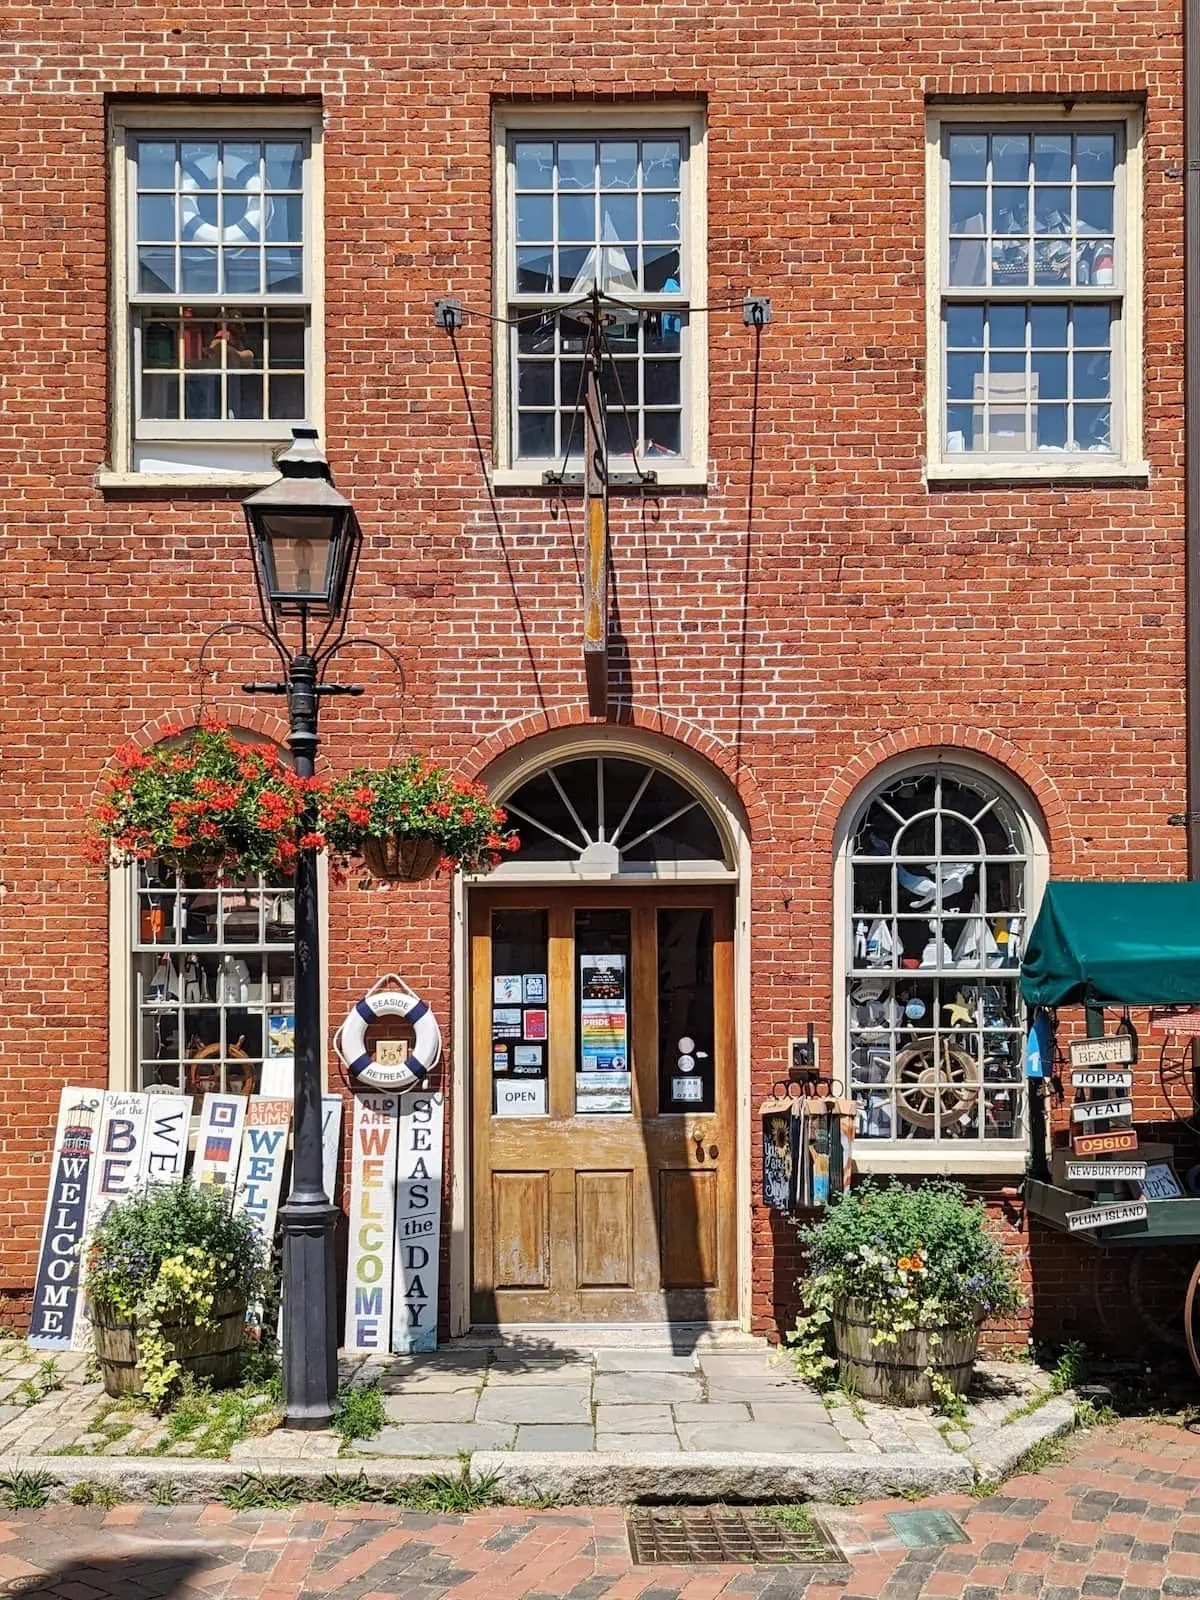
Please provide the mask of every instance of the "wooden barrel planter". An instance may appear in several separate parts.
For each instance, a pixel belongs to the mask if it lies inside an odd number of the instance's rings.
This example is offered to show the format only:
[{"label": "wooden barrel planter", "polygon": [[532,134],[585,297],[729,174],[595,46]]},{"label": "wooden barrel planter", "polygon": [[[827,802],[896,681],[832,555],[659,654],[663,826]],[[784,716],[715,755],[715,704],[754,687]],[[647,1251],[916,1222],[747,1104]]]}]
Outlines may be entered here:
[{"label": "wooden barrel planter", "polygon": [[443,853],[441,843],[428,838],[389,835],[381,838],[369,836],[362,839],[361,852],[366,865],[375,877],[384,881],[420,881],[429,877],[438,869]]},{"label": "wooden barrel planter", "polygon": [[[179,1361],[185,1374],[208,1380],[217,1388],[233,1385],[239,1378],[247,1301],[243,1297],[216,1302],[213,1311],[214,1327],[197,1326],[192,1322],[164,1323],[163,1333],[174,1359]],[[88,1309],[94,1332],[95,1349],[102,1373],[106,1394],[115,1397],[143,1392],[146,1378],[137,1361],[136,1326],[109,1308],[92,1304]]]},{"label": "wooden barrel planter", "polygon": [[[864,1303],[850,1298],[833,1312],[834,1337],[841,1374],[860,1397],[905,1406],[929,1404],[935,1399],[927,1368],[947,1381],[958,1395],[966,1392],[974,1369],[979,1339],[979,1324],[969,1331],[918,1329],[899,1334],[897,1341],[872,1345],[871,1338],[875,1326]],[[940,1332],[935,1343],[930,1336]]]}]

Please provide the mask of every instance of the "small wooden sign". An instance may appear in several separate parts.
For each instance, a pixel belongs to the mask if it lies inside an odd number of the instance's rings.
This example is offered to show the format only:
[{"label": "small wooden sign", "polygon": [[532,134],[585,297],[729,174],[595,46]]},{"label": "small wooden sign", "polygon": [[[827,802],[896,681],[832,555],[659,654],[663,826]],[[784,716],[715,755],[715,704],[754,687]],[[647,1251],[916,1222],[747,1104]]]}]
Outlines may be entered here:
[{"label": "small wooden sign", "polygon": [[1135,1129],[1124,1129],[1101,1133],[1072,1135],[1072,1148],[1075,1155],[1081,1157],[1090,1157],[1130,1153],[1138,1149],[1138,1135]]},{"label": "small wooden sign", "polygon": [[1108,1204],[1066,1214],[1068,1229],[1072,1232],[1144,1220],[1148,1217],[1148,1207],[1145,1200]]},{"label": "small wooden sign", "polygon": [[1070,1182],[1097,1181],[1121,1181],[1142,1182],[1146,1175],[1146,1163],[1142,1161],[1067,1161],[1065,1171],[1066,1179]]},{"label": "small wooden sign", "polygon": [[1092,1069],[1073,1070],[1070,1075],[1072,1087],[1079,1089],[1132,1090],[1133,1076],[1132,1071],[1112,1071]]},{"label": "small wooden sign", "polygon": [[1131,1118],[1133,1114],[1133,1102],[1129,1100],[1104,1100],[1073,1104],[1071,1112],[1073,1122],[1088,1123],[1121,1118]]},{"label": "small wooden sign", "polygon": [[1095,1067],[1110,1064],[1132,1064],[1135,1058],[1133,1037],[1126,1033],[1120,1033],[1105,1037],[1073,1041],[1068,1045],[1071,1068]]},{"label": "small wooden sign", "polygon": [[1200,1034],[1200,1006],[1193,1005],[1170,1010],[1151,1010],[1149,1023],[1150,1031],[1157,1034],[1181,1033],[1191,1035]]},{"label": "small wooden sign", "polygon": [[398,1353],[425,1352],[436,1350],[441,1219],[444,1095],[421,1090],[401,1096],[397,1135],[394,1283],[391,1325],[391,1350]]},{"label": "small wooden sign", "polygon": [[347,1348],[380,1351],[387,1350],[392,1298],[398,1094],[360,1094],[355,1097],[352,1129],[345,1341]]}]

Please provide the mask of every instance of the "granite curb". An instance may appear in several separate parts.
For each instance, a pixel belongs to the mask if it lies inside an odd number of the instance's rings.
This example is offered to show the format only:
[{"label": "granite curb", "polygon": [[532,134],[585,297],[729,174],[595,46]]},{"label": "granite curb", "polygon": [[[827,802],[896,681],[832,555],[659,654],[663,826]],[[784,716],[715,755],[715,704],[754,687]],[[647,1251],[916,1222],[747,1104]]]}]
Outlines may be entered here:
[{"label": "granite curb", "polygon": [[[473,1473],[496,1472],[502,1493],[513,1503],[619,1504],[639,1502],[829,1500],[845,1496],[860,1500],[966,1491],[977,1482],[1002,1481],[1034,1444],[1069,1433],[1075,1426],[1074,1402],[1066,1396],[1049,1400],[1028,1416],[1005,1425],[970,1451],[948,1456],[901,1453],[869,1455],[823,1451],[806,1454],[731,1452],[548,1452],[474,1451],[469,1458]],[[179,1504],[217,1500],[225,1486],[249,1474],[287,1478],[316,1497],[327,1478],[364,1479],[381,1488],[415,1483],[432,1473],[459,1474],[463,1459],[350,1457],[303,1461],[291,1456],[266,1454],[233,1462],[165,1457],[28,1455],[0,1456],[0,1480],[18,1472],[45,1474],[52,1480],[51,1502],[64,1502],[72,1485],[84,1482],[116,1490],[125,1501],[149,1500],[154,1490],[171,1484]]]}]

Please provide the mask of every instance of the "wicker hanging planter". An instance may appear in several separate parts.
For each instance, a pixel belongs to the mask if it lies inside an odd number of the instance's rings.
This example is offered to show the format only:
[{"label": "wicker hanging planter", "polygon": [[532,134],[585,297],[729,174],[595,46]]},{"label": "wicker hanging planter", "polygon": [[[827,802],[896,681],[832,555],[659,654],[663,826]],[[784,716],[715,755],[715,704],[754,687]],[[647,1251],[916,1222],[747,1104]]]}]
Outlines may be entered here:
[{"label": "wicker hanging planter", "polygon": [[393,882],[404,881],[414,882],[426,879],[436,872],[442,859],[443,849],[439,842],[430,838],[393,835],[383,837],[365,836],[361,843],[361,854],[368,868],[377,879]]}]

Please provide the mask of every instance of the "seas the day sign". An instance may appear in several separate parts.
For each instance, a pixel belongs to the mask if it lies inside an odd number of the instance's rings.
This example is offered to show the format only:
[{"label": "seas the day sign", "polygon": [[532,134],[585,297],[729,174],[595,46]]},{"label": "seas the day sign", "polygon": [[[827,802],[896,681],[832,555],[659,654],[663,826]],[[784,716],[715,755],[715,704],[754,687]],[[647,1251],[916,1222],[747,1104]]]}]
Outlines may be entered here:
[{"label": "seas the day sign", "polygon": [[444,1094],[414,1091],[401,1096],[397,1149],[394,1284],[390,1348],[396,1352],[429,1352],[437,1348],[437,1323],[444,1112]]}]

